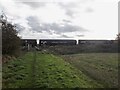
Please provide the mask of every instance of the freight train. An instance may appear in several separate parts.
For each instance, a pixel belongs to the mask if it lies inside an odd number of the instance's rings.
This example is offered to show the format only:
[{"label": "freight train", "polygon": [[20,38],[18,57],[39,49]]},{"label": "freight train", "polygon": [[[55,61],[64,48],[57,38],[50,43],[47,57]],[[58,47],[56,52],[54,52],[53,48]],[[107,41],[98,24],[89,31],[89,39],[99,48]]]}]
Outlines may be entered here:
[{"label": "freight train", "polygon": [[40,41],[39,39],[39,44],[40,46],[43,45],[53,46],[58,45],[76,45],[76,42],[78,41],[74,40],[69,40],[55,39],[41,39]]},{"label": "freight train", "polygon": [[84,45],[82,44],[87,45],[91,45],[102,44],[107,45],[108,44],[112,44],[116,43],[117,45],[118,41],[116,40],[78,40],[78,42],[77,44],[77,40],[75,40],[69,39],[71,40],[67,39],[40,39],[38,44],[36,39],[21,39],[21,44],[22,46],[26,46],[28,44],[32,46],[33,47],[38,45],[39,46],[45,45],[49,46],[62,45]]},{"label": "freight train", "polygon": [[21,39],[21,46],[26,46],[30,45],[32,47],[37,46],[37,43],[36,39]]}]

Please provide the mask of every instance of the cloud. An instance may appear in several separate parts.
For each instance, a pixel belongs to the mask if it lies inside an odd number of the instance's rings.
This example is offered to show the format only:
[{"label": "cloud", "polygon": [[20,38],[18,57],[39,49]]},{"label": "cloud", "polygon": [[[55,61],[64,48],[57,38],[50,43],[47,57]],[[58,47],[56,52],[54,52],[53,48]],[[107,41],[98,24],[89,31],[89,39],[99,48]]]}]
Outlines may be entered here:
[{"label": "cloud", "polygon": [[90,13],[94,11],[92,8],[88,8],[87,7],[86,12]]},{"label": "cloud", "polygon": [[33,8],[36,8],[43,7],[47,4],[44,2],[24,2],[24,1],[21,3],[28,5]]},{"label": "cloud", "polygon": [[30,17],[27,17],[28,24],[30,27],[32,31],[36,31],[40,33],[42,32],[40,28],[41,28],[40,25],[40,23],[38,18],[33,16],[28,16]]},{"label": "cloud", "polygon": [[61,20],[66,23],[73,23],[69,20],[65,19]]},{"label": "cloud", "polygon": [[50,23],[46,23],[41,25],[41,29],[48,32],[52,32],[58,34],[64,33],[75,32],[77,31],[84,32],[88,30],[82,28],[81,27],[69,24],[64,24]]},{"label": "cloud", "polygon": [[66,35],[62,34],[64,35],[62,35],[59,37],[66,38],[73,38],[73,37]]},{"label": "cloud", "polygon": [[58,4],[61,8],[65,10],[66,14],[67,15],[72,18],[76,16],[74,15],[78,13],[81,11],[82,11],[82,9],[88,12],[92,12],[93,10],[92,8],[88,8],[85,10],[86,7],[88,7],[84,5],[88,5],[90,1],[91,4],[94,0],[73,0],[75,1],[65,3],[63,2],[59,2]]},{"label": "cloud", "polygon": [[78,37],[84,37],[84,35],[75,35]]},{"label": "cloud", "polygon": [[[27,18],[28,22],[28,24],[33,32],[38,32],[39,33],[46,32],[50,34],[50,35],[53,34],[59,34],[57,35],[61,34],[61,35],[65,33],[79,32],[83,32],[87,31],[87,30],[79,26],[74,25],[66,23],[44,23],[40,22],[38,18],[34,16],[31,16]],[[67,39],[68,36],[63,35],[63,37],[66,37]]]},{"label": "cloud", "polygon": [[59,2],[58,5],[63,9],[66,11],[66,15],[67,15],[71,17],[73,17],[74,13],[74,10],[71,10],[77,6],[77,4],[72,2],[66,3]]}]

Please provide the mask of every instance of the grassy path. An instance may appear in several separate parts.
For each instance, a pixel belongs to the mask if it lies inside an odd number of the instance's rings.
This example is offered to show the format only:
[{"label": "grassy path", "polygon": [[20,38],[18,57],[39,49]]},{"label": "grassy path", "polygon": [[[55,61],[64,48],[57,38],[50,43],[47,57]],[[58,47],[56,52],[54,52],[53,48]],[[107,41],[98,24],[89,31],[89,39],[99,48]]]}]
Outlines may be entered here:
[{"label": "grassy path", "polygon": [[61,58],[51,54],[44,53],[44,54],[40,52],[32,53],[34,52],[30,52],[24,55],[24,56],[19,58],[15,60],[13,60],[3,66],[3,88],[39,88],[76,88],[80,87],[78,88],[102,87],[102,86],[83,74],[82,72],[78,70],[68,63],[66,62]]}]

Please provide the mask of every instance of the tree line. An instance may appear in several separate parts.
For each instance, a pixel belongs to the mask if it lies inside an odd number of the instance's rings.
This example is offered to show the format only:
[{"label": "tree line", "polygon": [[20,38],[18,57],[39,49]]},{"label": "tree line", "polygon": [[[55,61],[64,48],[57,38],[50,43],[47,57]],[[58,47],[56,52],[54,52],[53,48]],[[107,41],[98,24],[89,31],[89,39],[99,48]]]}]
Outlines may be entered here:
[{"label": "tree line", "polygon": [[6,18],[3,18],[6,16],[2,15],[1,14],[0,19],[2,34],[2,55],[4,55],[17,56],[19,51],[20,51],[20,37],[16,36],[18,35],[17,29],[16,31],[16,26],[15,26],[10,23],[9,24]]}]

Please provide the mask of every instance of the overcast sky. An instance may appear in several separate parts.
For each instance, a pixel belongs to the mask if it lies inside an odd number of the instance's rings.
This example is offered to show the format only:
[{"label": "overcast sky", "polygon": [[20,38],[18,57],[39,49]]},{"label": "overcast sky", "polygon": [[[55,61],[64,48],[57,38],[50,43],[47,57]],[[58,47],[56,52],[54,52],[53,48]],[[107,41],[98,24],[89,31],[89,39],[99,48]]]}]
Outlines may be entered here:
[{"label": "overcast sky", "polygon": [[17,25],[17,28],[19,28],[19,35],[23,38],[35,39],[48,38],[63,38],[72,39],[70,38],[77,39],[115,39],[116,35],[118,32],[118,1],[120,0],[38,0],[32,0],[34,1],[26,0],[0,0],[0,14],[2,10],[6,15],[8,19],[8,21],[12,23]]}]

